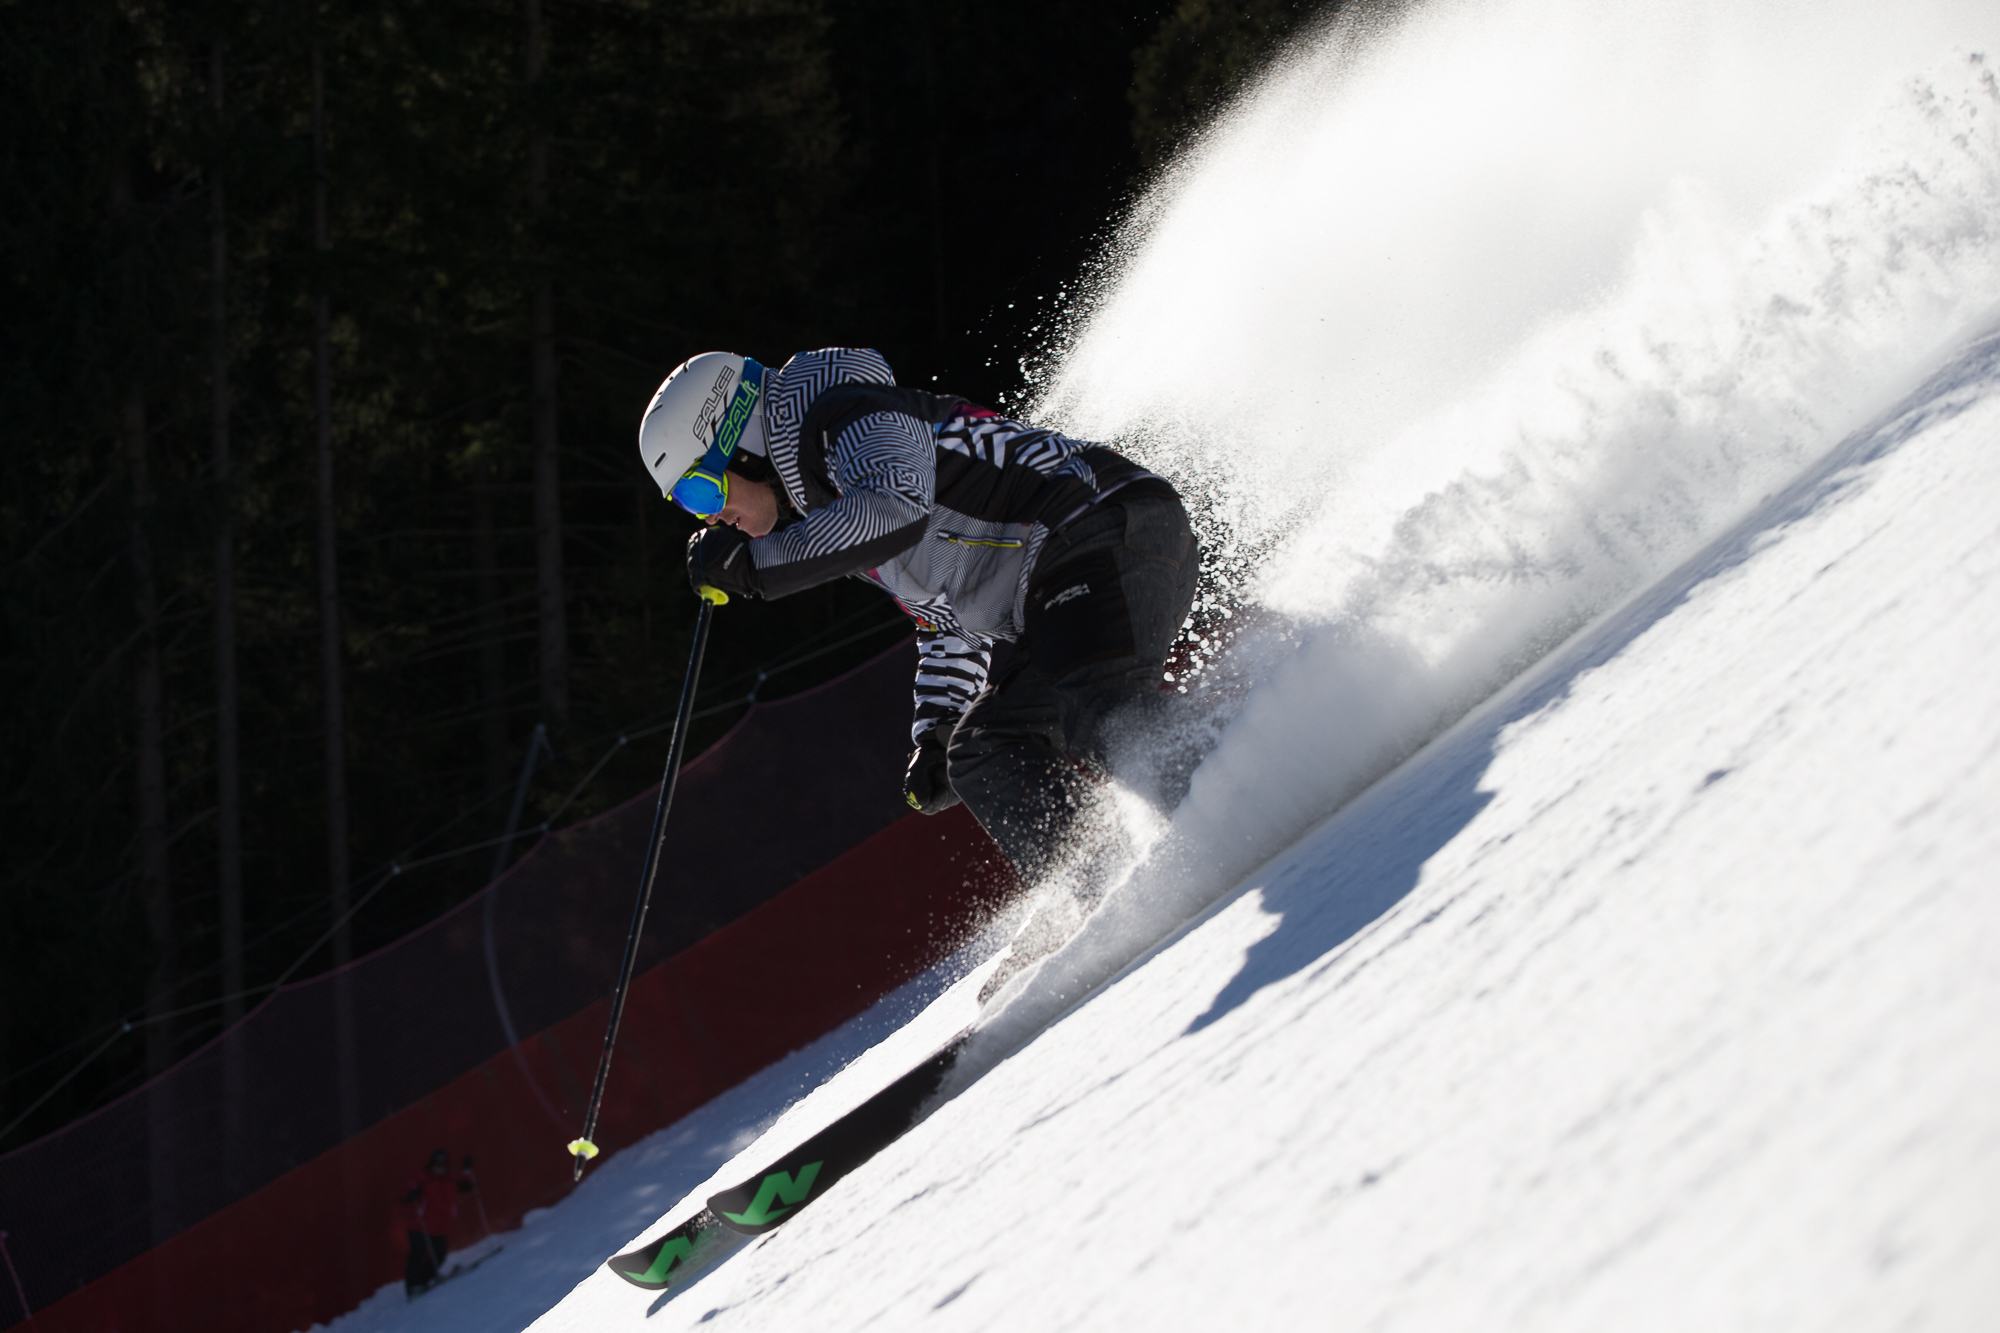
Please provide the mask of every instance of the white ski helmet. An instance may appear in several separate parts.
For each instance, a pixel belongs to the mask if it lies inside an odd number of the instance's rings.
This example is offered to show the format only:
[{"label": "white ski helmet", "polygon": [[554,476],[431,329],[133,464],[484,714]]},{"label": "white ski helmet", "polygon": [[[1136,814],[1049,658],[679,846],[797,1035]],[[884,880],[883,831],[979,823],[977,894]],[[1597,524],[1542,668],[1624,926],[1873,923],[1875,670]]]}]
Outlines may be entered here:
[{"label": "white ski helmet", "polygon": [[751,359],[728,352],[708,352],[694,356],[673,371],[656,392],[640,423],[639,441],[640,458],[665,496],[673,496],[676,485],[706,458],[719,483],[720,474],[738,449],[761,456],[766,453],[763,404],[764,368]]}]

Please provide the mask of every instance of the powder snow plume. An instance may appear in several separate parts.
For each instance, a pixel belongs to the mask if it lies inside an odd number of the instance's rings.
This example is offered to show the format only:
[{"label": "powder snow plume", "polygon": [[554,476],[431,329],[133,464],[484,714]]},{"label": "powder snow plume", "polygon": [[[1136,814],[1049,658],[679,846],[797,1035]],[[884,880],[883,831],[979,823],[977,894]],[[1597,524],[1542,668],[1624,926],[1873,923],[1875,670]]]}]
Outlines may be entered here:
[{"label": "powder snow plume", "polygon": [[1182,485],[1211,552],[1210,606],[1231,606],[1238,635],[1209,633],[1194,691],[1233,699],[1189,797],[1129,885],[994,1023],[994,1055],[1299,835],[1567,635],[1687,557],[1912,386],[1941,350],[2000,302],[2000,10],[1990,5],[1607,5],[1578,0],[1429,4],[1399,18],[1349,18],[1308,34],[1165,171],[1073,299],[1065,335],[1042,370],[1040,413],[1076,435],[1115,441]]}]

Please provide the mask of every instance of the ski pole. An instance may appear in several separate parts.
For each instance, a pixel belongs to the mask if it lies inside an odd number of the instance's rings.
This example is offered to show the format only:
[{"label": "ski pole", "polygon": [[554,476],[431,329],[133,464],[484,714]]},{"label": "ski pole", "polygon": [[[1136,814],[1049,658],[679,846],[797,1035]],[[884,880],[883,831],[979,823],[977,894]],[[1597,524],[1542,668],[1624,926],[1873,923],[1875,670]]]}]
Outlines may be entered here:
[{"label": "ski pole", "polygon": [[574,1158],[573,1180],[580,1180],[585,1164],[600,1152],[593,1140],[623,1010],[664,845],[666,822],[680,767],[714,608],[728,600],[726,592],[705,585],[699,592],[701,600],[691,654],[652,825],[647,854],[612,1002],[607,1029],[581,1136],[567,1145]]}]

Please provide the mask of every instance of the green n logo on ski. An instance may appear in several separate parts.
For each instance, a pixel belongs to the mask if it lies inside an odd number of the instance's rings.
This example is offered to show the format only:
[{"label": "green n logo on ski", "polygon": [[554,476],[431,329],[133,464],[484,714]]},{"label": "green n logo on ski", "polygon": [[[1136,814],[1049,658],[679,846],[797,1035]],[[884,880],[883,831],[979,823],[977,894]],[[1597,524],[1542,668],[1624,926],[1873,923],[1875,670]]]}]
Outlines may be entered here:
[{"label": "green n logo on ski", "polygon": [[726,1228],[748,1235],[759,1235],[788,1221],[791,1214],[812,1201],[907,1130],[953,1066],[966,1036],[961,1034],[921,1063],[768,1165],[765,1170],[732,1187],[707,1196],[708,1212]]},{"label": "green n logo on ski", "polygon": [[663,1243],[650,1267],[642,1274],[632,1275],[632,1279],[642,1285],[664,1284],[667,1275],[675,1263],[688,1261],[693,1252],[693,1244],[687,1236],[669,1236]]},{"label": "green n logo on ski", "polygon": [[[815,1161],[800,1168],[795,1179],[790,1173],[780,1170],[771,1172],[764,1177],[752,1202],[743,1213],[723,1213],[724,1218],[745,1226],[759,1227],[775,1221],[805,1202],[810,1194],[823,1162]],[[785,1206],[773,1208],[772,1204],[781,1202]]]},{"label": "green n logo on ski", "polygon": [[656,1291],[683,1280],[692,1269],[704,1263],[713,1250],[718,1237],[724,1234],[711,1211],[704,1211],[660,1237],[629,1252],[617,1255],[606,1261],[606,1267],[620,1278],[640,1288]]}]

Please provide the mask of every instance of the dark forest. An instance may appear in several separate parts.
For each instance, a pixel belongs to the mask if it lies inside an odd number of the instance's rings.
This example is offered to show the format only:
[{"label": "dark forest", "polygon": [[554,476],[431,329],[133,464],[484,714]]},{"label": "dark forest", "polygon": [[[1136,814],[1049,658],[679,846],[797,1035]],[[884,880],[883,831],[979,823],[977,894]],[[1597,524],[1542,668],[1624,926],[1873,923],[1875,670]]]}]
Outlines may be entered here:
[{"label": "dark forest", "polygon": [[[1060,300],[1149,175],[1314,6],[1277,0],[1062,4],[1039,0],[395,0],[374,4],[17,0],[0,7],[0,236],[5,442],[0,454],[0,802],[0,1151],[18,1147],[138,1084],[239,1016],[280,978],[307,976],[400,938],[489,880],[524,768],[523,829],[586,818],[655,782],[695,618],[679,555],[694,522],[661,500],[632,449],[639,414],[665,372],[695,352],[728,347],[776,366],[797,349],[848,343],[881,348],[903,382],[1021,407],[1024,359],[1049,352]],[[798,691],[875,654],[908,632],[892,603],[854,582],[731,609],[710,650],[693,753],[727,729],[749,699]]]}]

